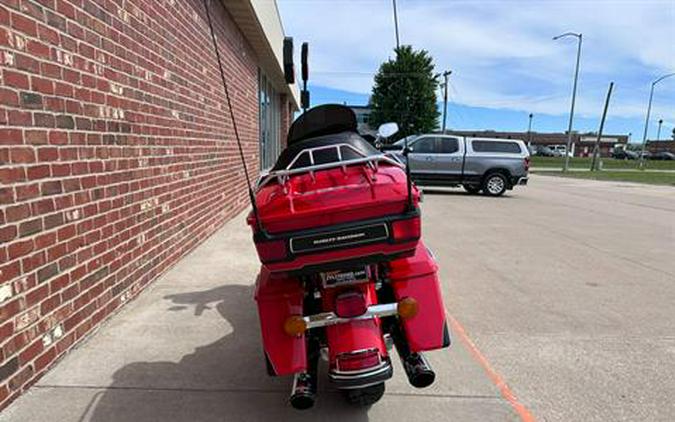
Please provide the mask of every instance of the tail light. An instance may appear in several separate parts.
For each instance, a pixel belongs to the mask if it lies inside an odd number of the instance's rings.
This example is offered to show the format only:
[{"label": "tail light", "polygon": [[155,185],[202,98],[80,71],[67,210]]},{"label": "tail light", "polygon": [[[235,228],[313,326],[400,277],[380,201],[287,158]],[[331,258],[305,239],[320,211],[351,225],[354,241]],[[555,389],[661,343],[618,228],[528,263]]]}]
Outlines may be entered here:
[{"label": "tail light", "polygon": [[524,160],[524,167],[526,171],[529,171],[530,163],[530,157],[525,157]]},{"label": "tail light", "polygon": [[274,261],[284,260],[287,256],[287,252],[286,243],[284,240],[276,240],[274,241],[264,241],[255,243],[257,251],[261,261],[264,263]]},{"label": "tail light", "polygon": [[367,369],[379,365],[381,361],[378,349],[372,349],[361,352],[340,354],[337,358],[337,369],[340,371],[357,371]]},{"label": "tail light", "polygon": [[409,240],[419,239],[421,235],[421,221],[419,217],[415,217],[410,219],[399,220],[392,222],[392,233],[394,241],[399,242]]},{"label": "tail light", "polygon": [[291,336],[299,336],[303,334],[307,329],[307,324],[302,316],[296,315],[292,315],[285,320],[283,328],[286,333]]},{"label": "tail light", "polygon": [[399,301],[397,305],[397,312],[400,318],[406,320],[412,318],[418,314],[419,308],[418,302],[413,298],[407,297]]},{"label": "tail light", "polygon": [[335,303],[335,312],[339,317],[346,318],[356,317],[365,313],[367,309],[367,306],[365,298],[363,294],[357,291],[351,291],[339,294],[336,298]]}]

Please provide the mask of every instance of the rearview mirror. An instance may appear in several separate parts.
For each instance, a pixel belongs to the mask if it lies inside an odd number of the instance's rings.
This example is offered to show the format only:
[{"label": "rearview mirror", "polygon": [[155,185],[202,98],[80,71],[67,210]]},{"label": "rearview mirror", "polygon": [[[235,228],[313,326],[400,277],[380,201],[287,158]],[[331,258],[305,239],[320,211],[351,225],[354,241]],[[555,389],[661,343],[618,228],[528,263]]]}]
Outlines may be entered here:
[{"label": "rearview mirror", "polygon": [[393,135],[399,131],[399,129],[397,123],[392,122],[390,123],[385,123],[379,126],[378,131],[378,136],[382,138],[387,138]]}]

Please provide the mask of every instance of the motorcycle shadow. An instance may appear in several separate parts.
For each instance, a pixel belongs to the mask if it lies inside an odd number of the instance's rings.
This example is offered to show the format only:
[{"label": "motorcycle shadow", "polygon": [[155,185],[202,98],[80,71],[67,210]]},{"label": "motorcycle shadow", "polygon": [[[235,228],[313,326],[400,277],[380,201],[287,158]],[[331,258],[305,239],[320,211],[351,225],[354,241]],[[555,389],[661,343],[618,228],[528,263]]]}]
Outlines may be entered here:
[{"label": "motorcycle shadow", "polygon": [[[197,421],[318,420],[335,420],[368,421],[367,409],[353,407],[347,404],[338,392],[330,389],[324,367],[319,382],[319,396],[315,407],[306,411],[298,411],[290,407],[288,400],[292,379],[288,377],[269,377],[266,372],[261,343],[257,313],[253,297],[253,286],[225,285],[208,290],[168,295],[163,298],[170,301],[168,312],[181,312],[186,315],[179,325],[187,324],[187,329],[214,329],[214,318],[219,330],[223,323],[212,316],[205,318],[207,312],[215,312],[231,326],[229,332],[211,344],[195,347],[194,352],[184,356],[177,362],[133,362],[114,372],[112,384],[92,398],[89,408],[82,417],[82,421],[106,422],[119,421],[150,422]],[[148,338],[148,348],[153,346],[153,338]]]}]

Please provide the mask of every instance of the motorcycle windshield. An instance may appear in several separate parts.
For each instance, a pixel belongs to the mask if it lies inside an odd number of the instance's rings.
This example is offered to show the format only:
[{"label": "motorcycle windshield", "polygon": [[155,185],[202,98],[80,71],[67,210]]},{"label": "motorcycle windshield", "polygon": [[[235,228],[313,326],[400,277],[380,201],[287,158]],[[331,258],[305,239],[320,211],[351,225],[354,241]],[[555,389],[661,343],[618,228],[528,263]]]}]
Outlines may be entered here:
[{"label": "motorcycle windshield", "polygon": [[348,107],[341,105],[333,104],[329,104],[315,107],[305,112],[294,121],[289,130],[287,140],[287,145],[290,146],[307,139],[345,132],[357,132],[357,122],[354,112]]}]

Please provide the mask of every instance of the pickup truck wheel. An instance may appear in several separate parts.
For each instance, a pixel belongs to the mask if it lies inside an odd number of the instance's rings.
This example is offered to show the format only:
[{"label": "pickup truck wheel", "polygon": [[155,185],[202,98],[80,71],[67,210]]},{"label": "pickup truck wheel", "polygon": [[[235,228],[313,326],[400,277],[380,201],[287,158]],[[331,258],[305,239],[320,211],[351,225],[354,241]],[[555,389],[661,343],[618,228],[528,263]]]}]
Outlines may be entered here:
[{"label": "pickup truck wheel", "polygon": [[481,188],[482,187],[471,185],[463,185],[464,190],[470,194],[477,194],[480,192]]},{"label": "pickup truck wheel", "polygon": [[499,173],[491,173],[484,178],[482,189],[484,193],[490,196],[500,196],[506,191],[507,187],[507,179],[503,174]]}]

